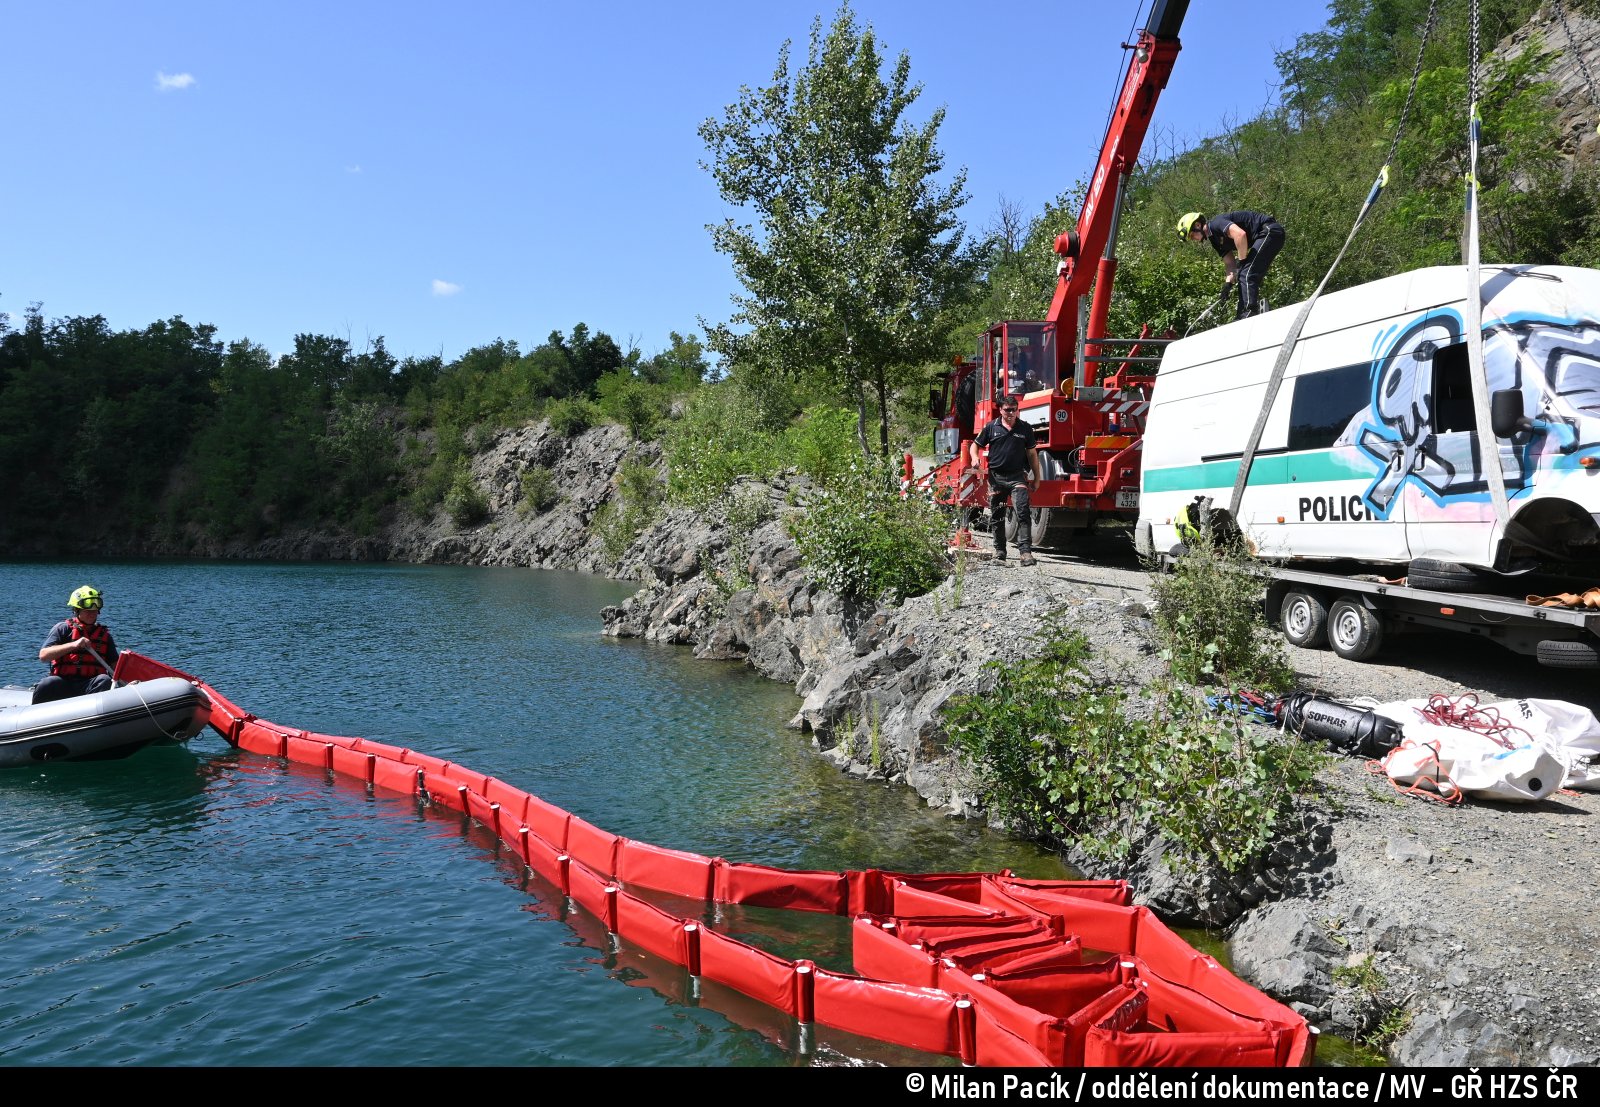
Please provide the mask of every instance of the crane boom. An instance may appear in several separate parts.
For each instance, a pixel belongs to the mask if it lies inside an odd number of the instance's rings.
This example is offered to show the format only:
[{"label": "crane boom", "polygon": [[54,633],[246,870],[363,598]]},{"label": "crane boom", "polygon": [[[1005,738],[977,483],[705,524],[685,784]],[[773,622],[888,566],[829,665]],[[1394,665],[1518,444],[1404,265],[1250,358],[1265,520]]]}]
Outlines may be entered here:
[{"label": "crane boom", "polygon": [[[1057,326],[1057,380],[1067,381],[1066,369],[1076,354],[1079,335],[1079,304],[1093,282],[1096,291],[1088,330],[1098,338],[1103,332],[1116,268],[1115,241],[1122,189],[1139,153],[1161,91],[1165,88],[1181,44],[1177,36],[1190,0],[1156,0],[1127,72],[1075,230],[1057,237],[1055,250],[1062,258],[1057,286],[1047,318]],[[1084,361],[1073,375],[1077,384],[1087,384],[1087,366],[1095,363]],[[1097,267],[1085,263],[1090,257],[1100,257]],[[1085,352],[1091,357],[1098,352],[1092,349]]]},{"label": "crane boom", "polygon": [[[930,397],[930,413],[940,424],[935,433],[936,468],[926,478],[944,503],[978,511],[988,502],[983,465],[969,454],[969,443],[993,416],[1001,397],[1019,397],[1020,418],[1034,428],[1042,474],[1031,500],[1030,529],[1041,547],[1089,532],[1101,518],[1136,518],[1143,421],[1155,375],[1135,370],[1158,359],[1138,356],[1140,345],[1115,358],[1101,358],[1098,345],[1114,341],[1104,336],[1116,266],[1116,237],[1126,183],[1181,45],[1177,37],[1190,0],[1156,0],[1137,43],[1121,45],[1132,53],[1076,228],[1057,237],[1055,249],[1061,257],[1057,285],[1047,320],[1000,320],[979,336],[975,357],[957,360]],[[1123,367],[1101,380],[1089,368],[1113,360]],[[1094,301],[1086,324],[1081,319],[1083,298],[1093,286]]]}]

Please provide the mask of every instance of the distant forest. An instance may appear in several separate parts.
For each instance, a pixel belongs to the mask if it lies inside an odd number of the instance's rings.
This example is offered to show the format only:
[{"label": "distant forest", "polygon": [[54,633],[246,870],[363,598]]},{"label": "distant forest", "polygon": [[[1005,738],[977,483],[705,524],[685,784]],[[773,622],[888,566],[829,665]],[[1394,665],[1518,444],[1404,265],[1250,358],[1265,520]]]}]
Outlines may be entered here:
[{"label": "distant forest", "polygon": [[62,548],[89,553],[97,535],[132,533],[175,542],[192,527],[214,538],[258,538],[292,526],[328,524],[359,534],[370,533],[394,509],[425,515],[467,480],[467,459],[487,432],[546,416],[570,434],[606,418],[647,433],[664,396],[698,386],[708,367],[698,340],[673,334],[671,348],[647,359],[581,323],[524,353],[515,342],[496,340],[447,363],[438,357],[395,359],[380,339],[358,352],[343,338],[297,335],[292,352],[276,358],[251,341],[221,342],[210,324],[193,325],[177,316],[136,331],[113,331],[101,316],[48,320],[32,306],[17,327],[0,321],[0,464],[13,478],[0,520],[0,545],[11,549]]},{"label": "distant forest", "polygon": [[[647,357],[580,323],[527,351],[499,338],[455,358],[394,358],[379,339],[360,351],[338,337],[300,334],[291,353],[276,358],[249,340],[222,342],[214,327],[175,316],[138,330],[113,331],[101,316],[51,319],[35,304],[0,320],[0,463],[11,479],[0,517],[0,550],[92,552],[102,535],[137,535],[181,546],[184,535],[253,539],[309,524],[369,534],[399,511],[425,515],[472,490],[467,461],[495,429],[544,418],[569,435],[605,419],[652,437],[699,391],[763,388],[731,364],[716,384],[699,337],[673,334],[670,347]],[[1271,212],[1287,227],[1287,241],[1264,290],[1276,305],[1308,296],[1332,262],[1392,145],[1391,183],[1329,287],[1343,287],[1414,267],[1458,262],[1467,143],[1468,41],[1466,0],[1443,0],[1414,91],[1411,77],[1430,0],[1333,0],[1325,29],[1302,37],[1276,59],[1282,82],[1278,104],[1182,150],[1160,132],[1160,108],[1126,204],[1110,333],[1132,335],[1145,323],[1181,330],[1216,297],[1222,273],[1214,255],[1179,243],[1173,229],[1179,213],[1250,208]],[[1600,173],[1571,157],[1547,76],[1550,59],[1535,35],[1515,57],[1489,58],[1479,83],[1485,137],[1479,170],[1485,260],[1600,266]],[[951,353],[970,353],[974,336],[995,320],[1041,317],[1055,285],[1052,238],[1076,220],[1082,185],[1031,216],[1009,209],[969,240],[982,258]],[[1533,0],[1481,0],[1483,50],[1529,25],[1551,25],[1551,7]],[[897,404],[898,429],[908,438],[924,431],[913,395]],[[1568,17],[1600,15],[1598,0],[1567,0]],[[782,393],[795,414],[819,397]],[[1409,97],[1411,114],[1396,143],[1397,126]]]}]

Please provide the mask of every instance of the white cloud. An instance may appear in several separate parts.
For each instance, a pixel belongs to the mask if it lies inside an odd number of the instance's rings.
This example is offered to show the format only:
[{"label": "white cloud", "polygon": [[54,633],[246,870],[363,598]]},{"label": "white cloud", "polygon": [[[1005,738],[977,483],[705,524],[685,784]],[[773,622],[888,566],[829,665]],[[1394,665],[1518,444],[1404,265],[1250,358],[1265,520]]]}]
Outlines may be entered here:
[{"label": "white cloud", "polygon": [[348,165],[344,168],[346,173],[352,175],[357,175],[362,173],[362,168],[358,163],[353,165]]},{"label": "white cloud", "polygon": [[156,80],[156,90],[163,92],[188,89],[195,84],[195,78],[190,73],[169,74],[157,71]]},{"label": "white cloud", "polygon": [[435,278],[432,282],[432,292],[434,296],[443,297],[453,296],[463,290],[461,285]]}]

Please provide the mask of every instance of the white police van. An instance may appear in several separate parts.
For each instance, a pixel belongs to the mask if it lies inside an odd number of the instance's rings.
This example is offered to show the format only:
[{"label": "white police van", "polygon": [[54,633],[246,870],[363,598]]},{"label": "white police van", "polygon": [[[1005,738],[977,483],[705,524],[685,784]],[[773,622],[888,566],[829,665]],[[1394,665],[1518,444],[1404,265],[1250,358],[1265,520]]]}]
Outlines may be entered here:
[{"label": "white police van", "polygon": [[[1423,269],[1322,296],[1306,322],[1265,427],[1235,519],[1261,557],[1287,561],[1351,560],[1401,566],[1420,559],[1506,573],[1535,561],[1600,573],[1600,271],[1567,267],[1485,267],[1483,279],[1484,362],[1500,436],[1487,456],[1476,430],[1463,321],[1467,278],[1462,266]],[[1139,542],[1147,550],[1165,550],[1178,541],[1173,520],[1198,495],[1226,507],[1286,331],[1300,309],[1294,305],[1173,343],[1163,357],[1144,432]],[[1490,497],[1485,465],[1501,464],[1511,514],[1502,530]]]},{"label": "white police van", "polygon": [[[1306,322],[1272,406],[1234,519],[1259,558],[1302,572],[1323,563],[1366,565],[1430,590],[1492,591],[1496,576],[1538,568],[1600,583],[1600,271],[1558,266],[1485,266],[1482,272],[1483,355],[1496,439],[1488,450],[1478,436],[1465,334],[1467,270],[1456,265],[1417,270],[1321,297]],[[1160,555],[1180,543],[1175,524],[1184,508],[1200,497],[1226,508],[1287,332],[1301,309],[1297,304],[1171,343],[1160,366],[1143,436],[1140,510],[1135,539],[1142,553]],[[1492,502],[1486,466],[1499,464],[1510,517],[1503,527]],[[1301,572],[1314,602],[1301,630],[1317,639],[1329,592],[1319,595]],[[1357,598],[1356,606],[1385,616],[1381,600]],[[1595,651],[1567,649],[1574,668]],[[1351,656],[1377,649],[1348,641]],[[1297,641],[1285,601],[1285,631]],[[1582,626],[1556,635],[1590,637]],[[1381,619],[1366,618],[1367,629],[1381,632]],[[1536,652],[1537,632],[1523,652]]]}]

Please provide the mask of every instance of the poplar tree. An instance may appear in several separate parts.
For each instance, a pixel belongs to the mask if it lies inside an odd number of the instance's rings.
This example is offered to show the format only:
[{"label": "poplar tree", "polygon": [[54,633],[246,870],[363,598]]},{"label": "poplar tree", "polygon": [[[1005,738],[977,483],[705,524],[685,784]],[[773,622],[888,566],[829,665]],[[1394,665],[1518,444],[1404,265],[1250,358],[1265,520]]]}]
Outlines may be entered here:
[{"label": "poplar tree", "polygon": [[720,119],[709,118],[699,128],[722,198],[754,218],[707,225],[717,250],[729,255],[745,293],[732,296],[736,310],[727,324],[706,325],[708,346],[737,370],[788,375],[824,391],[856,411],[860,444],[869,457],[868,412],[877,410],[879,450],[888,457],[890,402],[929,362],[944,360],[958,304],[971,287],[976,262],[956,213],[966,199],[964,169],[940,185],[944,162],[935,140],[944,115],[940,108],[919,126],[906,117],[922,88],[910,82],[910,58],[902,52],[887,74],[872,27],[860,29],[847,3],[824,33],[820,17],[812,25],[807,65],[791,76],[788,41],[783,44],[770,85],[753,90],[746,86]]}]

